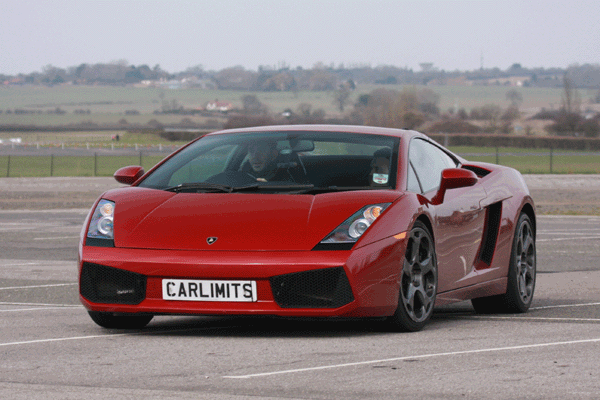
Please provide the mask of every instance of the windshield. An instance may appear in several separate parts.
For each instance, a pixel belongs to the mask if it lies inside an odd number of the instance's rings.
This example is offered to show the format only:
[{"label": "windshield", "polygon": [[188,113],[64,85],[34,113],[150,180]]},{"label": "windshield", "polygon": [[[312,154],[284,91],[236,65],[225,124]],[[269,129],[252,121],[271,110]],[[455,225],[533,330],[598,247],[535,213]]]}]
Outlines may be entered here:
[{"label": "windshield", "polygon": [[363,190],[372,188],[395,189],[399,138],[382,135],[306,131],[282,132],[268,132],[220,134],[201,138],[173,156],[144,179],[138,186],[178,192],[227,192],[240,191],[309,193],[313,188],[315,192],[327,190]]}]

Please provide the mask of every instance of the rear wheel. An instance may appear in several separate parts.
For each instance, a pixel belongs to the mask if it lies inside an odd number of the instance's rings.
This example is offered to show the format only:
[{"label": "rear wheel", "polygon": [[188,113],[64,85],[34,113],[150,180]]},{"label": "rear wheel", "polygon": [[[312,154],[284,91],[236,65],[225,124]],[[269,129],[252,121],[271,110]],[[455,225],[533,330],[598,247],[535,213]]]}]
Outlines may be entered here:
[{"label": "rear wheel", "polygon": [[414,225],[409,236],[401,273],[399,302],[396,312],[388,318],[388,322],[394,330],[408,332],[419,331],[423,328],[432,315],[437,291],[437,262],[433,239],[427,227],[418,220]]},{"label": "rear wheel", "polygon": [[506,294],[474,299],[471,302],[476,312],[481,313],[525,313],[529,308],[532,301],[535,287],[536,277],[536,257],[535,236],[530,218],[522,212],[516,225],[511,254],[508,276],[507,290]]},{"label": "rear wheel", "polygon": [[96,324],[104,328],[113,329],[140,329],[146,326],[152,319],[154,315],[115,315],[112,313],[89,311],[88,312],[91,318]]}]

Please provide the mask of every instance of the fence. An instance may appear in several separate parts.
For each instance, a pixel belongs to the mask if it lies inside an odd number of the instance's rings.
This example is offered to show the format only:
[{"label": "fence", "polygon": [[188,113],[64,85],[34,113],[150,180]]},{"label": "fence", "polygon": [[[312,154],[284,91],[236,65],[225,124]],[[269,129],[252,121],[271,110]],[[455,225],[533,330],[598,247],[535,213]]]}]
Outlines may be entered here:
[{"label": "fence", "polygon": [[[95,149],[86,147],[66,148],[61,146],[54,148],[20,147],[0,146],[0,177],[92,176],[111,176],[119,168],[129,165],[141,165],[145,170],[149,169],[179,146],[160,146],[138,146],[126,148],[112,147]],[[552,149],[540,150],[531,149],[512,151],[502,148],[462,152],[458,149],[457,153],[470,161],[478,161],[510,166],[525,174],[536,173],[571,174],[575,173],[586,174],[600,174],[600,152],[557,151]]]},{"label": "fence", "polygon": [[60,176],[112,176],[117,169],[129,165],[141,165],[146,171],[179,147],[177,146],[149,146],[115,147],[114,145],[106,148],[92,148],[88,146],[80,147],[43,147],[33,146],[13,147],[5,146],[0,148],[0,177],[37,177]]},{"label": "fence", "polygon": [[529,149],[526,151],[504,151],[500,148],[495,148],[495,152],[476,152],[456,153],[470,161],[478,161],[508,166],[516,169],[525,174],[542,174],[546,173],[555,174],[600,174],[600,152],[557,151],[553,149],[543,150],[537,150]]}]

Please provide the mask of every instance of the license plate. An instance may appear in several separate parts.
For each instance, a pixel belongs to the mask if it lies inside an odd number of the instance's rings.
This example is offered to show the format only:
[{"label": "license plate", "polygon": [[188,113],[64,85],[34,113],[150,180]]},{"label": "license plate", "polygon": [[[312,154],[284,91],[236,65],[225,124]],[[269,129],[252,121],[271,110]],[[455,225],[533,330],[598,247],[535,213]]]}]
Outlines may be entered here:
[{"label": "license plate", "polygon": [[164,300],[202,301],[217,302],[253,302],[257,301],[257,296],[256,281],[243,281],[237,280],[233,281],[201,280],[192,280],[162,279],[162,294]]}]

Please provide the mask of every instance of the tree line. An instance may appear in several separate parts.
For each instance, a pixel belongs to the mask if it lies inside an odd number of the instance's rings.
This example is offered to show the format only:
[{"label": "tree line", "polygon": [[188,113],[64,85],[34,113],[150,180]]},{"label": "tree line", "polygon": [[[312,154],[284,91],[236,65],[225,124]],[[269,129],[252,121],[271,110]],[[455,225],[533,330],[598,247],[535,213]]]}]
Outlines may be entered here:
[{"label": "tree line", "polygon": [[57,85],[66,83],[75,84],[119,85],[135,84],[146,81],[150,82],[176,80],[190,86],[199,86],[227,90],[273,91],[295,91],[300,90],[333,91],[343,84],[351,87],[356,84],[429,85],[461,84],[468,80],[471,84],[492,85],[514,85],[517,81],[519,86],[546,87],[563,87],[563,75],[567,74],[576,88],[600,88],[600,64],[576,64],[566,68],[526,68],[517,62],[505,70],[497,68],[482,68],[471,71],[447,71],[437,68],[430,63],[422,63],[419,71],[394,66],[346,65],[341,64],[337,66],[318,63],[308,69],[300,67],[292,68],[284,64],[275,67],[261,66],[256,70],[250,70],[240,66],[229,67],[218,71],[207,71],[200,65],[189,68],[184,71],[173,73],[163,70],[158,63],[152,67],[145,65],[131,65],[125,59],[111,63],[83,64],[67,68],[61,68],[50,65],[43,67],[41,72],[24,73],[9,75],[0,74],[0,82],[12,84],[26,84]]},{"label": "tree line", "polygon": [[[440,95],[428,88],[418,89],[413,86],[398,90],[380,88],[359,96],[353,104],[346,96],[340,97],[341,89],[334,93],[333,103],[340,106],[341,114],[331,118],[321,109],[313,109],[311,104],[305,103],[299,104],[296,109],[287,109],[280,113],[273,113],[254,95],[243,95],[242,100],[243,108],[232,113],[225,124],[224,128],[234,128],[280,124],[337,124],[366,125],[405,129],[415,129],[429,134],[446,133],[475,133],[532,135],[531,129],[526,123],[524,128],[520,127],[522,115],[520,108],[523,99],[521,93],[515,89],[509,89],[506,93],[506,98],[511,104],[504,109],[497,104],[487,104],[467,110],[463,108],[458,109],[440,110],[439,105]],[[600,113],[582,113],[580,101],[569,79],[565,74],[563,78],[563,91],[561,108],[554,110],[543,109],[530,119],[548,120],[545,130],[553,136],[600,138]]]}]

